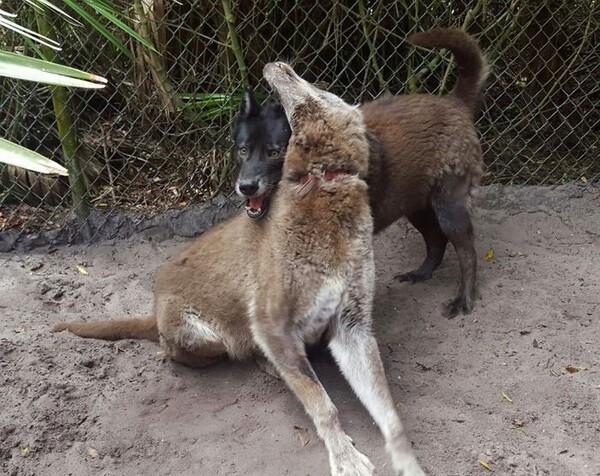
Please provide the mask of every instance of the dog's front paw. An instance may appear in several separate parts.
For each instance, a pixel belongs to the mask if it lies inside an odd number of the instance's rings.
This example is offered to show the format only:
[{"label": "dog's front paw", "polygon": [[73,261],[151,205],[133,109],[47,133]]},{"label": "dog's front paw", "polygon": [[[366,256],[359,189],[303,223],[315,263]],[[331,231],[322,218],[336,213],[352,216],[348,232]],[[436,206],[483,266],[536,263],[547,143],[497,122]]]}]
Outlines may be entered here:
[{"label": "dog's front paw", "polygon": [[407,461],[403,459],[402,463],[394,461],[394,472],[396,476],[426,476],[426,473],[423,471],[415,458]]},{"label": "dog's front paw", "polygon": [[254,360],[259,370],[281,381],[281,376],[274,364],[266,358],[262,356],[256,356]]},{"label": "dog's front paw", "polygon": [[391,458],[395,476],[427,476],[421,468],[411,448],[411,443],[404,437],[396,437],[386,443],[386,449]]},{"label": "dog's front paw", "polygon": [[467,298],[463,296],[459,296],[453,300],[445,306],[444,315],[450,319],[458,315],[459,313],[468,314],[473,310],[473,304],[472,300]]},{"label": "dog's front paw", "polygon": [[432,278],[432,273],[425,273],[417,271],[412,271],[405,273],[401,273],[394,276],[394,279],[400,282],[406,282],[415,283],[424,281],[428,280]]},{"label": "dog's front paw", "polygon": [[373,476],[375,471],[375,467],[368,458],[354,447],[349,437],[348,436],[343,448],[339,450],[334,454],[330,455],[331,472],[332,476]]}]

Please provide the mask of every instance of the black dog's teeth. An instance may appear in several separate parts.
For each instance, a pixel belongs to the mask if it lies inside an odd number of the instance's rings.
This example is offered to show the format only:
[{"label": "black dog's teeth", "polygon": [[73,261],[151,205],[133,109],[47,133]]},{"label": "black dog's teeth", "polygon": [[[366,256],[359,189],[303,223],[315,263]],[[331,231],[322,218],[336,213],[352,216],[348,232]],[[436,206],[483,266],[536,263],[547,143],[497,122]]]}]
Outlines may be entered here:
[{"label": "black dog's teeth", "polygon": [[260,208],[254,208],[250,207],[250,199],[247,199],[245,203],[245,210],[248,216],[253,219],[259,219],[264,217],[267,213],[269,209],[270,199],[269,197],[265,197]]},{"label": "black dog's teeth", "polygon": [[256,218],[260,217],[262,213],[262,209],[252,209],[248,208],[247,210],[247,214],[248,214],[250,218]]}]

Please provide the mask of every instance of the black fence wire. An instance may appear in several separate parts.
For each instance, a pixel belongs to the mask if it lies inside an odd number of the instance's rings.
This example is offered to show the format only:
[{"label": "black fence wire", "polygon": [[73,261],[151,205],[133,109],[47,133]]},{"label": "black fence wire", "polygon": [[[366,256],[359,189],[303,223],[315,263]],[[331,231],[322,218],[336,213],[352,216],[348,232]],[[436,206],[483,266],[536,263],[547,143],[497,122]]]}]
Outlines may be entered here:
[{"label": "black fence wire", "polygon": [[[439,26],[461,27],[477,38],[492,68],[477,125],[482,141],[486,166],[483,183],[528,184],[592,183],[600,177],[598,129],[600,125],[599,17],[597,0],[432,0],[319,0],[237,0],[144,0],[100,2],[138,35],[134,36],[97,14],[92,1],[79,2],[92,23],[57,0],[56,4],[81,20],[82,27],[25,2],[5,0],[1,8],[16,13],[19,23],[37,31],[41,20],[48,24],[50,33],[63,47],[55,61],[105,76],[110,85],[101,91],[67,90],[62,106],[69,116],[76,141],[71,148],[59,131],[52,93],[46,85],[0,78],[0,135],[70,167],[70,178],[47,176],[0,164],[0,231],[13,229],[28,233],[60,227],[85,217],[91,209],[105,214],[131,211],[148,217],[203,201],[220,192],[230,194],[236,166],[231,154],[230,131],[244,88],[252,85],[261,101],[269,97],[260,73],[266,61],[289,60],[299,74],[353,103],[368,101],[382,94],[445,93],[452,87],[454,70],[449,52],[416,50],[404,41],[411,33]],[[36,56],[36,46],[7,31],[0,31],[2,49]]]}]

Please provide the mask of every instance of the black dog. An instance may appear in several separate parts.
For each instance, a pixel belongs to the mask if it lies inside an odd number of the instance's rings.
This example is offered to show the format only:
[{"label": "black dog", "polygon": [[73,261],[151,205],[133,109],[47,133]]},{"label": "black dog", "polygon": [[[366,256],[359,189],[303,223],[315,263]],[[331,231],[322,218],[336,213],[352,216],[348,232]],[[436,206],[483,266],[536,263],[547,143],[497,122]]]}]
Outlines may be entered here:
[{"label": "black dog", "polygon": [[246,212],[252,218],[261,218],[267,213],[269,204],[269,196],[280,180],[286,149],[291,135],[291,131],[283,109],[279,104],[271,103],[261,106],[254,97],[253,91],[249,89],[244,94],[239,113],[231,135],[235,145],[235,154],[241,166],[239,174],[235,187],[237,193],[246,199]]}]

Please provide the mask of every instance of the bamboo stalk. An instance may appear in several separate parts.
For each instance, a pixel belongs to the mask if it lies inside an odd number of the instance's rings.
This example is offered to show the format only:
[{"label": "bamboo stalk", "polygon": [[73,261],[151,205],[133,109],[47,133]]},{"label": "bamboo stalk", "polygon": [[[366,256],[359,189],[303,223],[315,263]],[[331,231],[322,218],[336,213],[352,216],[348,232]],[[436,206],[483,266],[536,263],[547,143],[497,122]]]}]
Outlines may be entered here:
[{"label": "bamboo stalk", "polygon": [[414,64],[413,66],[414,58],[413,54],[409,59],[407,66],[407,85],[405,90],[407,94],[416,94],[419,88],[418,86],[417,77],[414,73]]},{"label": "bamboo stalk", "polygon": [[562,82],[573,67],[575,63],[580,56],[584,46],[588,40],[592,20],[594,17],[594,11],[595,5],[593,5],[584,30],[581,41],[573,55],[569,63],[557,79],[555,79],[551,88],[538,103],[535,110],[528,114],[523,115],[518,121],[513,121],[503,132],[503,134],[507,134],[513,130],[517,130],[524,124],[533,120],[538,115],[543,114],[544,109],[552,99],[554,93],[559,86],[562,86]]},{"label": "bamboo stalk", "polygon": [[383,77],[383,75],[377,61],[377,52],[373,43],[371,40],[369,30],[367,26],[366,15],[366,11],[363,0],[359,0],[358,3],[359,12],[363,34],[369,50],[369,61],[372,65],[373,71],[379,83],[380,88],[387,93],[388,89],[387,84]]},{"label": "bamboo stalk", "polygon": [[583,33],[582,39],[576,50],[572,56],[571,60],[562,73],[558,78],[554,80],[552,85],[550,89],[543,98],[539,107],[540,111],[552,98],[552,96],[558,87],[563,85],[563,80],[568,73],[570,72],[578,58],[579,58],[584,47],[589,37],[590,29],[592,18],[594,18],[593,13],[590,13],[586,26]]},{"label": "bamboo stalk", "polygon": [[[158,51],[165,51],[165,45],[161,43],[161,37],[165,37],[157,28],[157,23],[154,11],[152,9],[155,4],[146,5],[142,3],[142,0],[134,0],[134,9],[138,22],[136,26],[141,36],[153,44],[157,51],[153,51],[141,44],[137,44],[139,53],[141,58],[141,63],[142,70],[148,67],[157,90],[162,109],[167,117],[171,117],[182,105],[168,76],[165,65],[164,58]],[[159,4],[159,14],[161,10]]]},{"label": "bamboo stalk", "polygon": [[[83,172],[82,164],[77,153],[78,147],[77,134],[69,105],[69,93],[67,88],[59,86],[48,86],[50,90],[57,124],[57,128],[66,167],[69,172],[69,182],[73,208],[78,218],[86,218],[90,212],[89,193]],[[45,12],[41,11],[35,12],[39,33],[50,38],[54,37],[54,30],[47,17]],[[46,61],[54,61],[56,56],[55,51],[44,45],[40,45],[40,50]]]},{"label": "bamboo stalk", "polygon": [[[502,51],[502,47],[507,38],[508,38],[518,23],[521,15],[525,7],[518,8],[519,0],[512,0],[509,9],[509,13],[513,14],[512,20],[510,24],[503,32],[495,43],[492,51],[490,55],[490,61],[493,62],[497,56],[499,56]],[[527,27],[525,26],[521,29],[523,30]]]},{"label": "bamboo stalk", "polygon": [[240,74],[240,79],[244,87],[249,87],[248,76],[248,70],[240,45],[239,39],[236,31],[234,17],[232,13],[231,5],[229,0],[222,0],[222,4],[224,15],[228,29],[230,42],[229,46],[232,50],[235,56],[238,66]]},{"label": "bamboo stalk", "polygon": [[223,79],[227,91],[234,91],[233,81],[231,77],[231,66],[234,61],[232,57],[232,50],[229,46],[228,35],[229,37],[229,32],[227,24],[223,24],[221,21],[216,22],[214,27],[217,31],[219,41],[224,47],[219,49],[219,54],[222,59],[218,62],[220,71],[219,74]]},{"label": "bamboo stalk", "polygon": [[[479,13],[482,10],[483,6],[486,2],[486,0],[478,0],[478,1],[474,8],[468,10],[462,25],[461,28],[465,32],[472,21]],[[446,84],[448,80],[452,66],[453,66],[454,60],[455,59],[451,58],[447,66],[439,88],[439,94],[442,95],[444,94]]]}]

